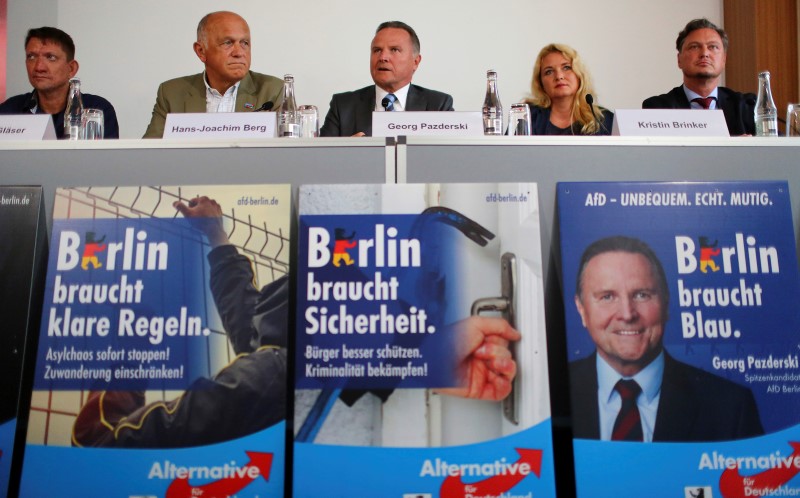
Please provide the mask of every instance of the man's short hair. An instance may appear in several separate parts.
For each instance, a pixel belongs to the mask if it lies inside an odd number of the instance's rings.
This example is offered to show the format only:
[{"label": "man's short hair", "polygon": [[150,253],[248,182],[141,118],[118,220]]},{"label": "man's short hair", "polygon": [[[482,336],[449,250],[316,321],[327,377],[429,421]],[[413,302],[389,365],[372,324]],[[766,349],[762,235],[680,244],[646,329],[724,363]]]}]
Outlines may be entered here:
[{"label": "man's short hair", "polygon": [[197,26],[197,41],[204,45],[205,45],[207,39],[206,30],[207,25],[209,20],[211,16],[218,12],[211,12],[202,17]]},{"label": "man's short hair", "polygon": [[676,42],[676,47],[679,53],[681,51],[685,40],[691,32],[700,29],[712,29],[716,31],[722,39],[724,49],[727,53],[729,41],[725,31],[717,26],[706,18],[701,18],[690,21],[678,35]]},{"label": "man's short hair", "polygon": [[417,55],[420,53],[420,42],[418,37],[414,29],[405,23],[400,21],[388,21],[380,24],[374,33],[376,34],[384,29],[390,28],[394,28],[401,29],[407,32],[411,38],[414,54]]},{"label": "man's short hair", "polygon": [[205,46],[207,41],[207,25],[211,17],[218,14],[233,14],[239,17],[236,13],[229,11],[215,11],[207,14],[199,21],[197,28],[197,41]]},{"label": "man's short hair", "polygon": [[576,295],[581,298],[583,274],[587,265],[594,257],[611,252],[620,252],[643,255],[649,263],[656,282],[657,289],[662,305],[662,313],[666,315],[669,303],[669,292],[665,272],[663,266],[655,253],[648,244],[638,239],[624,236],[612,236],[595,241],[586,248],[581,257],[576,282]]},{"label": "man's short hair", "polygon": [[25,48],[33,37],[44,42],[49,42],[60,46],[65,53],[67,61],[71,61],[74,59],[75,51],[75,44],[69,34],[57,28],[51,27],[41,27],[29,30],[25,39]]}]

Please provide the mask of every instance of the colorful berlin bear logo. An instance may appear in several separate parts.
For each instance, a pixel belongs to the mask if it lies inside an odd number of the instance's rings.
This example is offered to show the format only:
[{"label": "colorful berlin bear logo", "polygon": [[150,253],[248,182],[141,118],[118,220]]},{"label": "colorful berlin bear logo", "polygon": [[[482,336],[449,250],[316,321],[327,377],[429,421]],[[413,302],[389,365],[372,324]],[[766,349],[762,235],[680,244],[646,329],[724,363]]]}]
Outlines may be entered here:
[{"label": "colorful berlin bear logo", "polygon": [[102,268],[102,264],[98,259],[97,254],[103,251],[107,248],[107,244],[102,244],[106,237],[105,235],[99,240],[95,240],[95,232],[88,231],[85,236],[85,243],[81,263],[81,268],[87,270],[90,263],[94,269]]},{"label": "colorful berlin bear logo", "polygon": [[356,263],[347,250],[357,247],[357,242],[353,240],[355,236],[354,230],[349,236],[345,236],[345,229],[341,228],[336,228],[332,264],[337,267],[340,267],[343,261],[347,267]]},{"label": "colorful berlin bear logo", "polygon": [[719,271],[719,267],[714,260],[714,257],[719,255],[721,251],[717,248],[718,242],[716,239],[713,243],[709,243],[709,239],[705,236],[699,236],[700,254],[700,271],[706,274],[709,267],[714,272]]}]

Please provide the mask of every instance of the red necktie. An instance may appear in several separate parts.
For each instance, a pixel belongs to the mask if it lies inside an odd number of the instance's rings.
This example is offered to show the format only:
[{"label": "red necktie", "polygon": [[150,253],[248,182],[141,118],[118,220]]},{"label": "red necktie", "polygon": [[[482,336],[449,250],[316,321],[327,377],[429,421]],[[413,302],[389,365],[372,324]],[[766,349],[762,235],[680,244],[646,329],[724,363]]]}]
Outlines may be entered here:
[{"label": "red necktie", "polygon": [[692,102],[696,102],[700,104],[701,105],[703,109],[709,109],[712,102],[716,100],[715,97],[710,97],[700,98],[701,97],[692,99]]},{"label": "red necktie", "polygon": [[613,428],[612,437],[612,441],[643,441],[643,434],[640,415],[636,400],[638,396],[641,392],[641,388],[636,381],[620,379],[617,383],[614,389],[619,393],[622,400],[621,407]]}]

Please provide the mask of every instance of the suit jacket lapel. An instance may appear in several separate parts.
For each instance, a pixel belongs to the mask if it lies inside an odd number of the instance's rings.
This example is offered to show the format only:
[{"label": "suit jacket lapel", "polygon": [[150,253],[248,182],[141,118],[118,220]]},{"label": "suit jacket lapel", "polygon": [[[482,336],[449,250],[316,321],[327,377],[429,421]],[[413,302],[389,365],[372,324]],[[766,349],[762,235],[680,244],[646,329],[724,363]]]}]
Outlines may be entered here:
[{"label": "suit jacket lapel", "polygon": [[584,359],[577,360],[570,370],[571,408],[572,412],[573,432],[574,437],[595,440],[600,439],[597,372],[596,367],[596,352]]},{"label": "suit jacket lapel", "polygon": [[405,110],[408,111],[424,111],[426,106],[424,102],[421,101],[420,95],[414,84],[410,85],[407,95]]},{"label": "suit jacket lapel", "polygon": [[360,101],[355,110],[355,130],[359,131],[364,129],[364,133],[368,136],[372,136],[372,112],[374,111],[376,94],[374,85],[365,88],[363,92],[360,95]]},{"label": "suit jacket lapel", "polygon": [[[240,82],[237,92],[237,97],[234,110],[235,112],[252,111],[264,104],[256,101],[257,99],[255,83],[249,71]],[[254,106],[250,108],[245,108],[245,103]]]},{"label": "suit jacket lapel", "polygon": [[717,87],[717,97],[716,108],[725,111],[727,103],[726,98],[726,94],[721,87]]},{"label": "suit jacket lapel", "polygon": [[191,88],[185,102],[185,112],[190,113],[206,113],[206,90],[203,73],[201,73],[192,78],[190,88]]},{"label": "suit jacket lapel", "polygon": [[653,437],[653,441],[677,441],[686,440],[698,416],[696,404],[693,400],[694,387],[691,381],[684,376],[681,370],[675,367],[675,362],[665,351],[665,365]]},{"label": "suit jacket lapel", "polygon": [[731,136],[747,133],[747,129],[737,123],[743,123],[741,118],[736,108],[731,106],[727,101],[728,94],[726,89],[718,86],[717,91],[717,98],[716,109],[722,110]]},{"label": "suit jacket lapel", "polygon": [[678,109],[690,109],[691,107],[690,103],[685,93],[683,85],[677,87],[672,90],[673,95],[676,100]]}]

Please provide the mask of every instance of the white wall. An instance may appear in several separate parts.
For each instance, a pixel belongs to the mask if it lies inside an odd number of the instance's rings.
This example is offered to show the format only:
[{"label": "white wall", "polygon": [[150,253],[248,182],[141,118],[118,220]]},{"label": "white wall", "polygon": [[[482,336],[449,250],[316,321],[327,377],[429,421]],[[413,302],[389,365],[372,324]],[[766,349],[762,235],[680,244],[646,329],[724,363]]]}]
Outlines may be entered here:
[{"label": "white wall", "polygon": [[[485,70],[492,67],[498,71],[501,98],[505,107],[522,99],[529,90],[533,59],[543,45],[552,42],[569,43],[581,53],[593,73],[597,91],[596,101],[609,108],[638,108],[645,97],[668,91],[682,80],[676,65],[675,37],[690,18],[704,16],[721,25],[723,0],[675,0],[671,2],[566,0],[547,2],[540,0],[410,0],[389,6],[346,0],[296,0],[284,3],[252,0],[230,0],[224,8],[238,12],[249,21],[253,42],[253,70],[281,77],[285,73],[294,73],[298,104],[315,104],[324,118],[332,94],[369,85],[369,45],[375,29],[383,20],[402,20],[414,27],[421,39],[423,60],[413,82],[453,94],[456,110],[480,110],[485,89]],[[141,137],[149,121],[157,86],[163,80],[203,70],[192,49],[197,23],[204,13],[222,8],[219,2],[208,0],[135,1],[107,0],[9,0],[9,29],[8,96],[30,91],[23,65],[23,38],[27,28],[54,24],[74,36],[84,91],[105,96],[117,109],[123,138]]]}]

